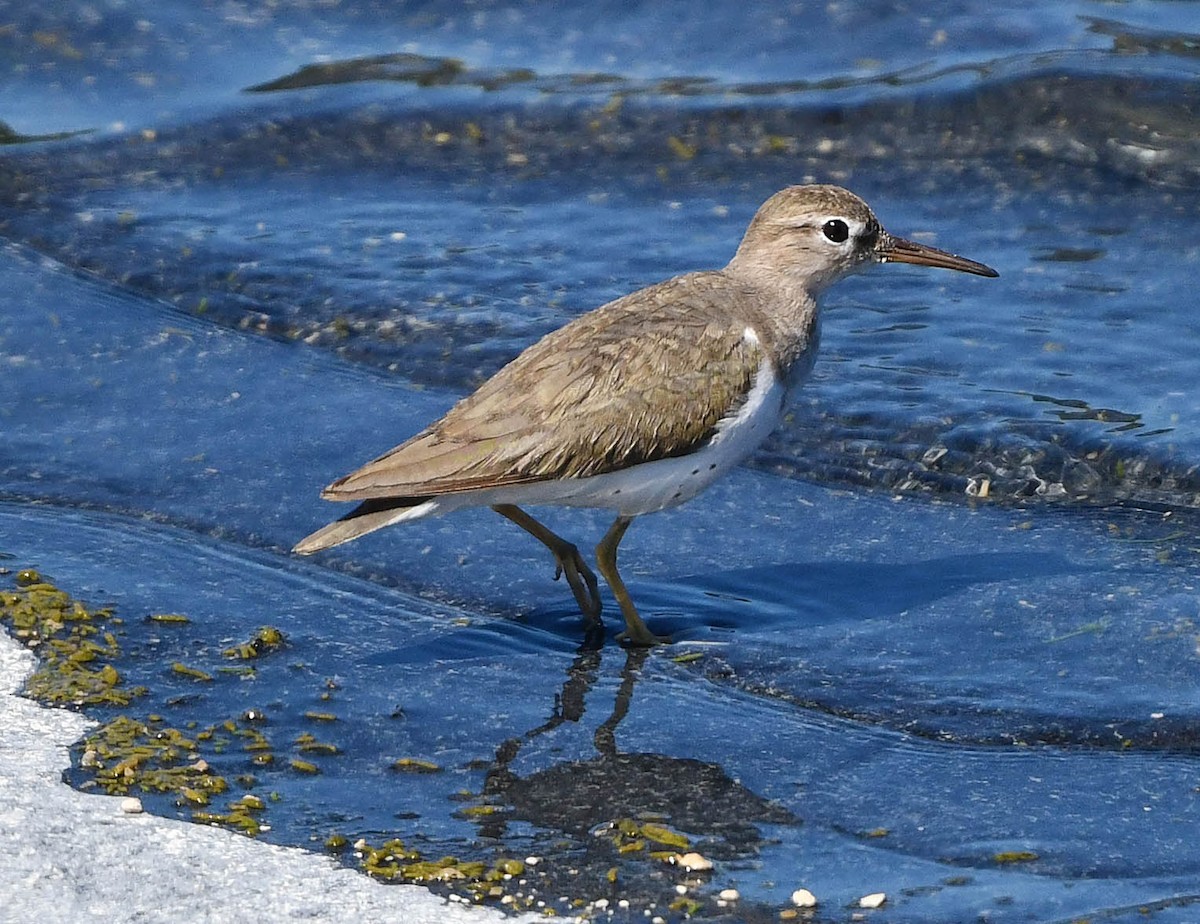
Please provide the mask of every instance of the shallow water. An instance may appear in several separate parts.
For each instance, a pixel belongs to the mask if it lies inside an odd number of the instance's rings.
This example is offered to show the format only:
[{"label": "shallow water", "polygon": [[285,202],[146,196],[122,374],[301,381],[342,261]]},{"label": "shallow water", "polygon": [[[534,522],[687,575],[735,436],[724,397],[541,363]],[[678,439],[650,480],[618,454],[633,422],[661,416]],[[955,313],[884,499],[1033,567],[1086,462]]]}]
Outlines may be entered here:
[{"label": "shallow water", "polygon": [[[294,741],[334,677],[338,755],[315,777],[263,772],[254,791],[279,793],[265,838],[317,847],[329,834],[402,837],[453,855],[545,854],[545,895],[668,903],[680,876],[588,833],[619,817],[653,812],[687,833],[718,863],[698,914],[721,915],[715,893],[736,885],[741,919],[773,919],[798,885],[818,892],[824,919],[847,919],[859,894],[889,892],[880,920],[1142,920],[1186,920],[1199,893],[1195,829],[1197,377],[1194,359],[1199,15],[1188,4],[1042,4],[999,18],[984,4],[943,4],[917,16],[886,4],[717,11],[702,21],[681,6],[617,4],[558,13],[508,6],[222,8],[198,18],[190,5],[4,7],[0,115],[15,133],[0,165],[0,366],[0,550],[125,617],[123,673],[152,689],[143,711],[201,724],[264,708],[276,741]],[[283,551],[334,511],[315,497],[322,484],[415,431],[538,336],[603,301],[676,272],[723,264],[757,205],[782,184],[812,180],[845,183],[869,199],[887,228],[996,265],[999,281],[884,266],[827,294],[821,359],[783,428],[748,466],[684,509],[638,521],[622,548],[626,577],[650,623],[678,643],[642,659],[584,645],[578,618],[539,548],[480,511],[383,534],[304,563]],[[163,665],[220,666],[222,649],[269,623],[285,629],[291,646],[253,679],[193,688]],[[599,514],[550,513],[553,526],[588,546],[607,526]],[[436,761],[444,773],[397,778],[388,765],[404,755]],[[175,610],[193,621],[169,632],[144,617]],[[461,789],[498,814],[464,816]],[[152,810],[190,815],[165,797]]]}]

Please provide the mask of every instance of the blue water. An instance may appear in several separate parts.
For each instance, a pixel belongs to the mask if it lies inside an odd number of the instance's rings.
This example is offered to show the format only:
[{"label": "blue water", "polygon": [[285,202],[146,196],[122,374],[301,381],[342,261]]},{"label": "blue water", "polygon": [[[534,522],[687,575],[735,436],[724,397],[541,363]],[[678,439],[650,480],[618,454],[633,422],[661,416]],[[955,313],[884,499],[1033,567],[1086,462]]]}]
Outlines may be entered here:
[{"label": "blue water", "polygon": [[[1200,890],[1196,829],[1198,372],[1194,361],[1200,118],[1200,14],[1191,3],[1041,3],[1006,12],[981,3],[724,6],[616,3],[559,10],[523,5],[224,6],[199,13],[193,4],[0,4],[0,119],[12,130],[0,164],[0,551],[124,616],[122,672],[152,689],[143,711],[203,725],[262,708],[279,743],[309,730],[340,745],[317,778],[263,770],[254,791],[278,793],[264,838],[316,847],[331,833],[413,841],[430,855],[546,855],[554,896],[631,898],[630,920],[673,899],[676,876],[640,859],[614,856],[589,831],[617,817],[651,812],[688,833],[717,863],[699,915],[716,916],[720,888],[740,889],[739,920],[773,920],[799,885],[819,894],[822,920],[850,919],[858,895],[889,892],[874,920],[1191,920]],[[419,429],[538,336],[606,300],[677,272],[724,264],[758,203],[783,184],[841,182],[870,200],[887,228],[995,265],[998,281],[887,266],[828,292],[821,359],[780,432],[743,468],[684,509],[639,520],[621,548],[624,573],[651,626],[677,642],[642,659],[584,644],[579,618],[541,548],[486,511],[386,532],[305,562],[285,550],[335,512],[316,497],[320,486]],[[195,690],[168,669],[177,660],[215,671],[223,649],[268,623],[285,629],[290,648],[255,675]],[[588,547],[608,525],[600,514],[551,511],[550,525]],[[386,768],[404,755],[437,761],[445,773],[398,778]],[[338,723],[327,729],[305,719],[333,680]],[[463,790],[501,811],[489,824],[462,815]],[[144,617],[174,610],[193,622],[170,631]],[[189,816],[169,799],[146,799],[153,811]],[[208,756],[233,776],[235,757]]]}]

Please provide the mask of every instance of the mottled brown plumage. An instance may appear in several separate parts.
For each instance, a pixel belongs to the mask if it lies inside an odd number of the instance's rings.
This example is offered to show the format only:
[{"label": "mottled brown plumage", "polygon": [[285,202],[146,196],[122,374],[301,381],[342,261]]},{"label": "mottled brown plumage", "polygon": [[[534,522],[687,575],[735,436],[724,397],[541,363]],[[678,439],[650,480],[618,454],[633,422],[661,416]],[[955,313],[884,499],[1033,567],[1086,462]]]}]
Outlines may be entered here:
[{"label": "mottled brown plumage", "polygon": [[815,358],[818,336],[817,296],[826,286],[867,263],[893,261],[943,267],[982,275],[997,275],[986,266],[886,234],[867,205],[844,189],[828,186],[788,187],[768,200],[755,215],[732,261],[722,270],[690,273],[651,286],[604,305],[542,338],[420,434],[325,488],[324,498],[362,502],[352,513],[301,541],[295,550],[307,555],[390,524],[463,507],[489,505],[549,546],[586,616],[597,621],[600,607],[596,581],[577,550],[515,505],[541,503],[607,507],[619,513],[597,552],[597,562],[620,602],[631,643],[650,644],[657,640],[643,624],[616,570],[616,547],[633,516],[686,501],[754,449],[768,433],[782,409],[786,391],[805,378]]},{"label": "mottled brown plumage", "polygon": [[[742,402],[765,355],[762,348],[746,342],[736,302],[752,303],[756,292],[734,284],[720,273],[695,273],[652,286],[577,319],[540,340],[420,434],[328,487],[322,496],[336,501],[396,496],[426,496],[553,479],[589,477],[651,461],[688,454],[711,436],[717,424]],[[734,309],[729,317],[714,316],[713,305]],[[698,351],[706,358],[702,364],[693,360]]]}]

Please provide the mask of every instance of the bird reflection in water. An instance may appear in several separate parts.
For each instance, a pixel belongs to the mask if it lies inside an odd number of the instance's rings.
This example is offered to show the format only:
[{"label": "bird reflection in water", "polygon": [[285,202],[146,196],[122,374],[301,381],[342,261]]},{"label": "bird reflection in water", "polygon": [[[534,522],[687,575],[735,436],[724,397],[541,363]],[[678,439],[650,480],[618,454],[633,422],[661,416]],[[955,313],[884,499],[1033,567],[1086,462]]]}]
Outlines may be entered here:
[{"label": "bird reflection in water", "polygon": [[492,815],[477,816],[482,836],[504,838],[511,822],[522,822],[555,832],[555,843],[560,843],[562,832],[582,839],[570,846],[576,885],[587,877],[589,866],[600,876],[620,862],[645,862],[646,853],[664,848],[663,843],[648,843],[643,850],[623,852],[614,849],[613,839],[600,836],[623,820],[658,823],[686,836],[689,850],[698,850],[711,859],[731,859],[756,854],[765,840],[758,824],[798,825],[799,819],[785,807],[759,796],[734,780],[716,763],[658,753],[620,751],[616,731],[630,711],[635,689],[648,656],[648,650],[633,648],[619,652],[625,660],[611,712],[591,735],[596,756],[559,763],[521,777],[513,768],[518,756],[531,742],[569,723],[582,726],[588,697],[601,674],[602,648],[581,649],[570,667],[550,717],[541,726],[501,742],[486,777],[480,801],[499,810]]}]

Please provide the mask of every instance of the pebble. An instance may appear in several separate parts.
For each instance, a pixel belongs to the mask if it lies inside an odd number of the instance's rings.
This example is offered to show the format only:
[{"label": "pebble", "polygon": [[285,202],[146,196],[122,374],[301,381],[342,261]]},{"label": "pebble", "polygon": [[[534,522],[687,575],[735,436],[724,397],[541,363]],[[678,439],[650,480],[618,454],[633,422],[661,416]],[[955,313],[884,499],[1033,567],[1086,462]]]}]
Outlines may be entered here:
[{"label": "pebble", "polygon": [[144,810],[141,800],[136,797],[126,797],[121,800],[120,807],[121,812],[128,814],[141,814]]},{"label": "pebble", "polygon": [[676,856],[675,860],[676,864],[690,871],[697,872],[709,871],[713,869],[713,862],[697,852],[690,852],[685,854]]},{"label": "pebble", "polygon": [[865,909],[875,909],[881,907],[886,901],[886,893],[878,892],[866,895],[859,899],[858,905]]},{"label": "pebble", "polygon": [[728,888],[721,891],[718,895],[718,900],[726,902],[737,902],[740,898],[740,894],[738,890],[733,888]]},{"label": "pebble", "polygon": [[807,889],[801,888],[793,892],[791,896],[791,900],[794,905],[801,908],[812,908],[817,906],[818,902],[814,894]]}]

